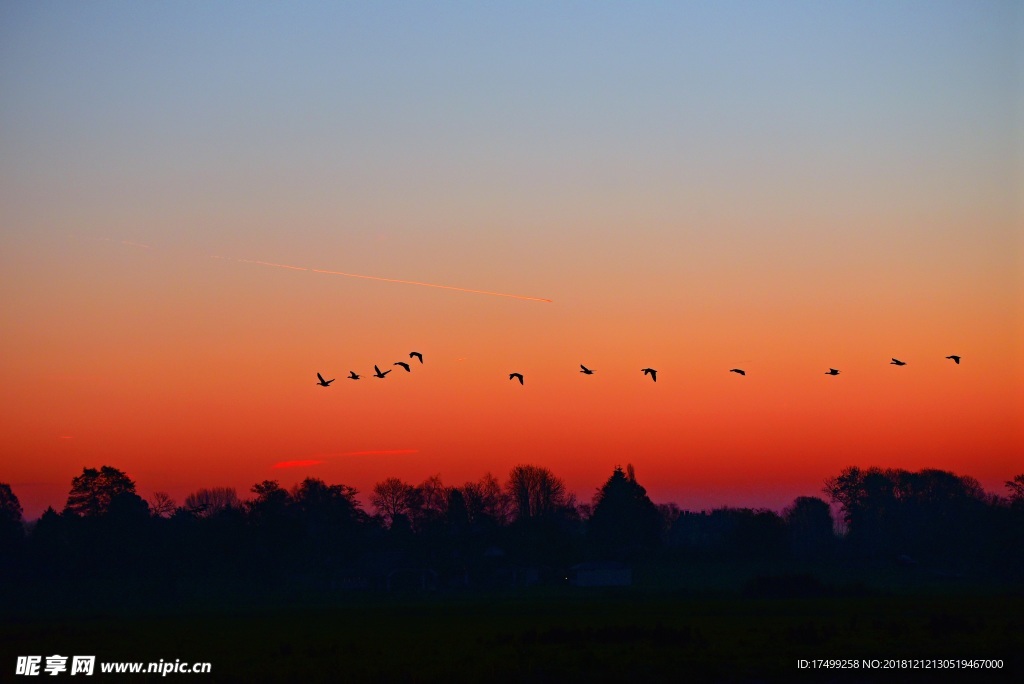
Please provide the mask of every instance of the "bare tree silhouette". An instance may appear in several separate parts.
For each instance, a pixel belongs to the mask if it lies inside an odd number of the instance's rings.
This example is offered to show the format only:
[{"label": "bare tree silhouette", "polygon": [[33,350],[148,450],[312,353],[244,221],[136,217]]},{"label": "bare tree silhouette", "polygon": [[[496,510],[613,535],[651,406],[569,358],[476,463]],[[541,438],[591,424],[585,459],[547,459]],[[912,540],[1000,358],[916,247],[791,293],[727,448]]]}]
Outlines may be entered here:
[{"label": "bare tree silhouette", "polygon": [[168,518],[173,515],[177,507],[176,502],[170,497],[168,493],[161,491],[155,491],[149,502],[150,510],[155,517]]},{"label": "bare tree silhouette", "polygon": [[1024,505],[1024,474],[1019,474],[1012,480],[1005,482],[1005,485],[1009,491],[1010,500],[1013,505]]},{"label": "bare tree silhouette", "polygon": [[374,487],[369,498],[370,502],[385,518],[386,522],[390,526],[395,517],[399,515],[408,516],[422,505],[422,493],[414,486],[404,482],[394,476],[377,483]]},{"label": "bare tree silhouette", "polygon": [[188,512],[197,517],[204,518],[212,517],[231,509],[241,509],[241,503],[234,488],[222,487],[213,488],[202,488],[188,495],[184,502],[183,508]]},{"label": "bare tree silhouette", "polygon": [[568,505],[570,501],[563,481],[558,478],[547,468],[530,465],[519,465],[514,467],[510,473],[506,488],[511,500],[514,518],[518,520],[544,517],[554,513]]}]

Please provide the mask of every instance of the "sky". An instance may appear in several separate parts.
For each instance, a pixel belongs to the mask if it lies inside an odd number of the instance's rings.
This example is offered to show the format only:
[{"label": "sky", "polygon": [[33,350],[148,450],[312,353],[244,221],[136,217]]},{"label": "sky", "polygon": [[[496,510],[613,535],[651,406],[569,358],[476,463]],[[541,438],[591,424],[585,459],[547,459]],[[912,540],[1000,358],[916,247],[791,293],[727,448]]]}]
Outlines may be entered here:
[{"label": "sky", "polygon": [[[179,501],[200,487],[231,486],[244,497],[254,483],[273,478],[288,486],[309,476],[367,491],[391,475],[416,483],[436,473],[451,486],[527,463],[548,467],[586,502],[617,466],[631,463],[653,500],[696,510],[726,505],[781,509],[798,496],[821,496],[823,481],[849,466],[947,470],[975,477],[993,494],[1024,468],[1024,11],[1018,2],[348,3],[44,2],[0,3],[0,482],[10,483],[30,519],[63,502],[81,468],[112,465],[130,474],[144,498],[163,490]],[[346,276],[342,273],[535,298],[529,299]],[[317,387],[317,371],[335,383]]]}]

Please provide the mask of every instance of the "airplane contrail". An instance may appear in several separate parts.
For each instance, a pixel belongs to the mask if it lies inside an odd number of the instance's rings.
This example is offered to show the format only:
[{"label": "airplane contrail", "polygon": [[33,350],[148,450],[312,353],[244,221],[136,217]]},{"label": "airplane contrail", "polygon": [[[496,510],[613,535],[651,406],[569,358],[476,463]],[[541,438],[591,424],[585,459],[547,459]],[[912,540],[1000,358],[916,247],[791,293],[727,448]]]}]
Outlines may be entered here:
[{"label": "airplane contrail", "polygon": [[551,299],[504,293],[437,284],[426,283],[422,282],[365,275],[334,271],[315,269],[309,269],[315,273],[338,275],[348,277],[414,285],[472,293],[511,298],[523,300],[551,303]]},{"label": "airplane contrail", "polygon": [[274,263],[265,261],[242,259],[240,258],[235,260],[242,262],[288,269],[294,270],[307,271],[312,269],[295,266]]},{"label": "airplane contrail", "polygon": [[147,249],[151,250],[154,249],[151,245],[127,240],[113,240],[109,238],[99,238],[102,240],[108,242],[116,242],[125,245],[134,247]]},{"label": "airplane contrail", "polygon": [[[206,255],[210,258],[284,269],[309,272],[328,275],[335,275],[347,277],[420,286],[493,296],[548,303],[553,303],[551,299],[461,287],[416,281],[359,274],[338,271],[319,269],[237,257],[229,257],[214,255]],[[151,246],[122,240],[122,244],[153,249]]]},{"label": "airplane contrail", "polygon": [[227,257],[211,255],[210,258],[235,261],[243,263],[247,263],[301,271],[309,271],[310,269],[303,267],[281,264],[270,262],[232,257]]}]

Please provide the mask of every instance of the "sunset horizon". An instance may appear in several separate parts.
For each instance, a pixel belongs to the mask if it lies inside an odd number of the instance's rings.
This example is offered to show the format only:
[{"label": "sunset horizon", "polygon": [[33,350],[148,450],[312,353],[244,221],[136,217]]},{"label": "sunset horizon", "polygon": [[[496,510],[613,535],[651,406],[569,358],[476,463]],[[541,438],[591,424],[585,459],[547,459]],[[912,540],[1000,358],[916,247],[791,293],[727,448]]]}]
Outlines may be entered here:
[{"label": "sunset horizon", "polygon": [[769,682],[904,679],[912,668],[1024,679],[1024,432],[1024,2],[1009,0],[599,2],[95,2],[10,0],[0,4],[0,648],[5,675],[193,674],[211,681]]},{"label": "sunset horizon", "polygon": [[[976,477],[992,493],[1018,470],[1024,450],[1024,323],[1020,15],[1014,2],[884,7],[746,4],[744,12],[707,3],[573,9],[566,6],[372,8],[314,3],[246,12],[233,5],[150,6],[128,13],[109,6],[12,4],[0,23],[0,175],[2,289],[0,480],[15,487],[30,517],[55,504],[80,469],[108,463],[133,474],[144,492],[230,485],[242,493],[262,479],[300,476],[281,462],[321,461],[302,473],[365,490],[387,476],[419,481],[435,473],[454,483],[528,462],[552,469],[586,500],[616,464],[633,463],[658,500],[702,507],[748,504],[778,509],[848,465],[943,469]],[[327,459],[322,454],[414,448],[416,455]],[[394,365],[415,349],[425,356],[409,373]],[[318,371],[336,382],[317,388]]]}]

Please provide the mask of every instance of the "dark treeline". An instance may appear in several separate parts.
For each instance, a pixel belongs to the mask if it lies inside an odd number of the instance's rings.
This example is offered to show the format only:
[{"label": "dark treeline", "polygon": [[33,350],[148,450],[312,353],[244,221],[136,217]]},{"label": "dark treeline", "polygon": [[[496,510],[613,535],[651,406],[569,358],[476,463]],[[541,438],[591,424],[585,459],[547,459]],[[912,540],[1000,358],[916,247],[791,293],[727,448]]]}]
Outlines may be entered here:
[{"label": "dark treeline", "polygon": [[[74,479],[63,511],[48,509],[37,522],[25,524],[17,497],[8,485],[0,483],[0,574],[7,600],[44,596],[61,606],[89,595],[103,600],[180,601],[322,593],[326,591],[489,590],[548,583],[627,584],[620,570],[639,564],[685,567],[688,562],[776,560],[804,567],[871,562],[935,569],[950,573],[979,573],[992,580],[1018,582],[1024,577],[1024,473],[1007,482],[1007,497],[986,494],[975,479],[940,470],[848,469],[826,481],[822,497],[799,497],[781,513],[742,507],[690,512],[674,504],[654,505],[631,467],[615,469],[589,503],[578,503],[559,478],[543,466],[519,465],[502,484],[492,474],[459,486],[447,486],[436,476],[416,485],[392,477],[378,483],[369,494],[370,510],[362,508],[354,488],[309,477],[288,490],[271,479],[255,484],[243,499],[231,488],[199,489],[179,505],[161,492],[144,501],[127,475],[114,467],[86,468]],[[832,510],[839,512],[842,532],[837,534]]]}]

